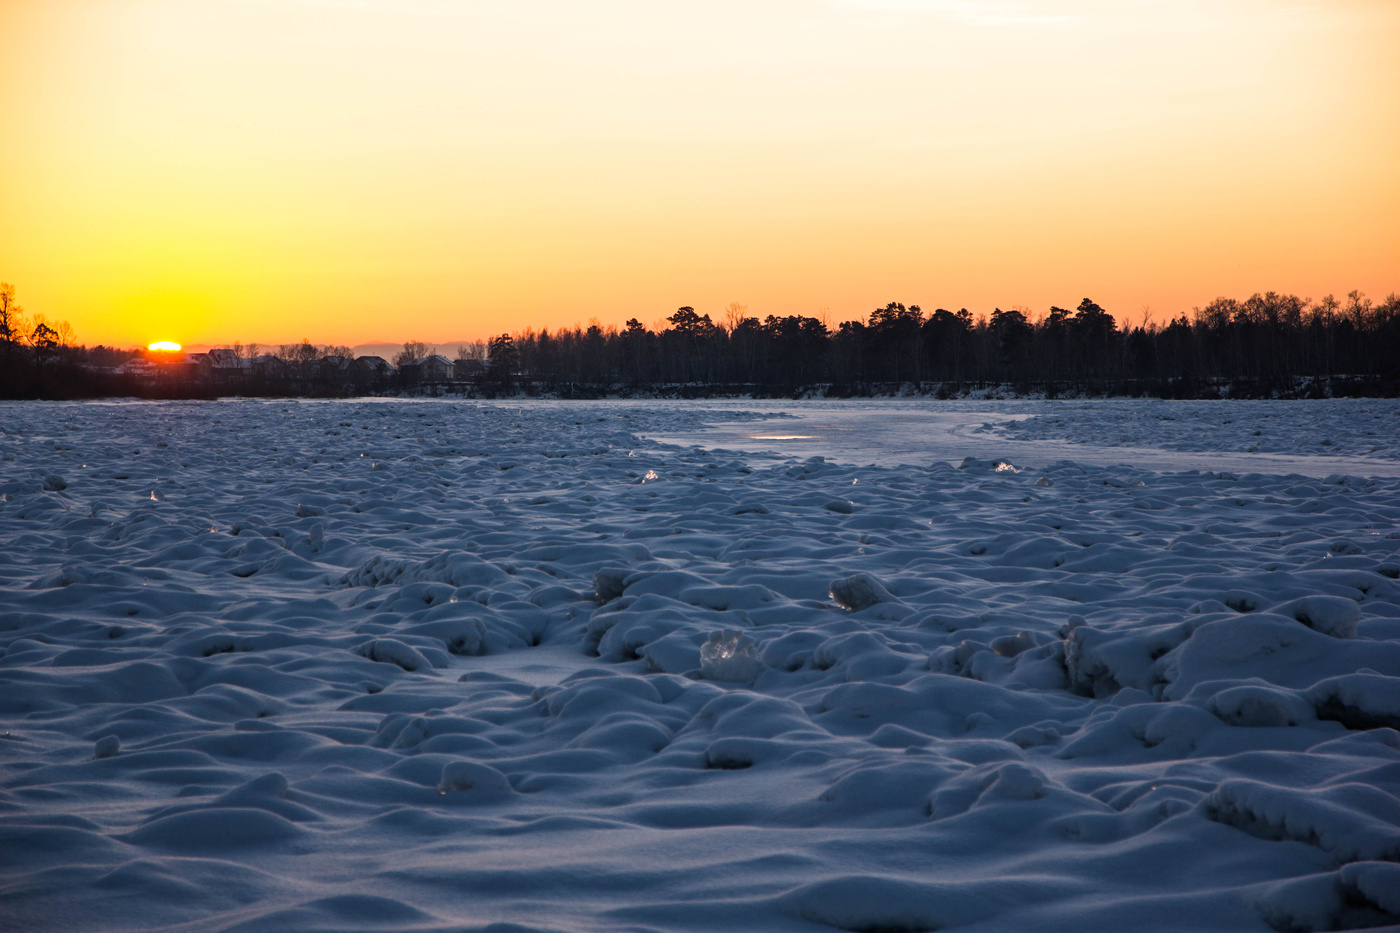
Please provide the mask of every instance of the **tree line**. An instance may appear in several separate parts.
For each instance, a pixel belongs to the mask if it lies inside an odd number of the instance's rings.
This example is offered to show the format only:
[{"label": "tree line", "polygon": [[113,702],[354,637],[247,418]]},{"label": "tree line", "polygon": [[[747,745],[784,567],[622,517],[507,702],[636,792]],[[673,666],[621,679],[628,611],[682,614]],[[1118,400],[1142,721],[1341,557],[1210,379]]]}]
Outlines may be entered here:
[{"label": "tree line", "polygon": [[894,302],[833,328],[810,316],[749,316],[741,306],[731,306],[723,323],[682,306],[654,331],[634,319],[621,328],[597,325],[502,335],[491,342],[489,357],[499,380],[507,375],[555,390],[565,386],[727,385],[777,393],[821,385],[838,394],[886,391],[908,385],[951,392],[977,386],[1006,385],[1025,391],[1114,391],[1135,394],[1201,395],[1229,387],[1252,394],[1286,394],[1326,380],[1357,390],[1396,395],[1400,380],[1400,294],[1376,303],[1353,291],[1344,302],[1329,296],[1317,302],[1271,292],[1241,301],[1223,298],[1157,325],[1146,312],[1138,323],[1122,326],[1100,305],[1086,297],[1072,310],[1054,306],[1041,316],[1021,307],[974,317],[967,309],[923,311],[919,306]]},{"label": "tree line", "polygon": [[551,331],[528,329],[461,346],[448,376],[426,364],[437,348],[412,340],[394,358],[390,372],[353,366],[350,347],[301,343],[272,347],[236,344],[227,349],[248,365],[238,383],[165,382],[157,386],[113,375],[117,365],[140,357],[140,351],[77,347],[70,326],[27,317],[14,300],[14,288],[0,283],[0,394],[9,397],[76,397],[109,394],[218,394],[329,395],[421,390],[430,387],[495,394],[523,391],[578,395],[664,391],[682,394],[884,394],[910,389],[949,396],[979,387],[1004,385],[1021,392],[1157,395],[1166,396],[1341,394],[1400,395],[1400,294],[1375,303],[1358,292],[1314,301],[1271,292],[1240,300],[1222,298],[1159,324],[1145,311],[1137,322],[1124,324],[1088,297],[1071,310],[1056,306],[1041,314],[1019,307],[982,314],[892,302],[833,328],[820,318],[799,315],[758,317],[731,303],[719,321],[684,305],[652,329],[633,319],[620,327],[594,323]]}]

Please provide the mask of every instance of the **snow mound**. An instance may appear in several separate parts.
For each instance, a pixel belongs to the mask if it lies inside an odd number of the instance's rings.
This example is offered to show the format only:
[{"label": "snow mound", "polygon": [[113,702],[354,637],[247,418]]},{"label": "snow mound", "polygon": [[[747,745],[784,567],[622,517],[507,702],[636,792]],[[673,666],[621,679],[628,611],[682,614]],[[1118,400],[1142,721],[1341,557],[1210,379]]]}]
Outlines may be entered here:
[{"label": "snow mound", "polygon": [[935,906],[940,902],[940,889],[936,886],[871,875],[858,875],[833,878],[799,888],[782,897],[781,903],[789,912],[806,921],[853,933],[867,933],[871,931],[888,931],[894,933],[928,933],[942,928],[944,924]]},{"label": "snow mound", "polygon": [[1263,839],[1296,841],[1316,846],[1342,862],[1385,860],[1400,861],[1400,800],[1378,789],[1360,784],[1341,784],[1319,790],[1297,790],[1245,779],[1223,781],[1202,803],[1206,817]]},{"label": "snow mound", "polygon": [[209,808],[163,817],[150,822],[125,837],[132,844],[159,850],[215,856],[230,849],[282,847],[301,839],[303,831],[282,816],[262,810],[237,807],[233,808]]},{"label": "snow mound", "polygon": [[1295,692],[1265,685],[1250,684],[1227,688],[1213,695],[1207,702],[1207,709],[1228,725],[1243,727],[1281,727],[1294,726],[1317,719],[1314,704]]},{"label": "snow mound", "polygon": [[498,799],[508,796],[513,791],[507,777],[496,769],[480,763],[468,761],[455,761],[444,765],[436,788],[439,795],[469,792],[474,799]]},{"label": "snow mound", "polygon": [[1268,886],[1256,904],[1261,915],[1275,930],[1302,933],[1354,929],[1391,928],[1400,923],[1400,865],[1386,862],[1358,862],[1345,865],[1336,872],[1311,875]]},{"label": "snow mound", "polygon": [[1291,617],[1317,631],[1336,638],[1355,638],[1360,614],[1356,602],[1342,597],[1318,595],[1300,598],[1276,607],[1273,611]]},{"label": "snow mound", "polygon": [[1331,678],[1321,681],[1308,690],[1306,696],[1320,719],[1337,721],[1349,729],[1366,729],[1387,728],[1400,730],[1400,677],[1389,677],[1373,673],[1354,673]]},{"label": "snow mound", "polygon": [[394,639],[377,639],[366,643],[357,650],[360,655],[375,662],[395,665],[407,672],[431,671],[432,666],[422,654],[412,647]]},{"label": "snow mound", "polygon": [[473,554],[457,552],[444,552],[424,562],[409,561],[384,555],[375,555],[344,576],[343,583],[355,587],[378,587],[387,585],[426,582],[444,583],[455,587],[499,585],[508,579],[508,574]]}]

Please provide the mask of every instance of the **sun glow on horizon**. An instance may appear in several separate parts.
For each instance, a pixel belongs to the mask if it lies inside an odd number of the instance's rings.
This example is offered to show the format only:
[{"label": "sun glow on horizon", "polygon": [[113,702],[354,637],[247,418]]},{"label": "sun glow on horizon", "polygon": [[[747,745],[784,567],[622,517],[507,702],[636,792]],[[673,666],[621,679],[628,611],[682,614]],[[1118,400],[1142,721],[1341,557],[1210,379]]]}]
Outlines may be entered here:
[{"label": "sun glow on horizon", "polygon": [[730,301],[757,315],[825,315],[834,325],[894,301],[988,314],[996,307],[1073,307],[1088,296],[1126,323],[1150,317],[1159,324],[1219,297],[1274,290],[1317,299],[1358,289],[1379,300],[1400,285],[1400,4],[1392,0],[1151,0],[716,0],[708,4],[334,0],[51,0],[0,4],[0,265],[31,311],[70,321],[82,343],[133,346],[150,333],[180,333],[194,345],[454,341],[585,322],[656,321],[685,304],[720,321]]},{"label": "sun glow on horizon", "polygon": [[154,352],[180,352],[182,348],[181,344],[171,341],[156,341],[148,345],[147,350]]}]

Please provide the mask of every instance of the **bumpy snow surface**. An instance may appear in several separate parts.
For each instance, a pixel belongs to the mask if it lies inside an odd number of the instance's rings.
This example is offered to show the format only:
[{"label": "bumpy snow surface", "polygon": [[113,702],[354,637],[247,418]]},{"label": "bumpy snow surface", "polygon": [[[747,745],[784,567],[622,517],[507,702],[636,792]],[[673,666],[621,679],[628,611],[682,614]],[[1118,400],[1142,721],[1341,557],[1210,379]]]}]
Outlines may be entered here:
[{"label": "bumpy snow surface", "polygon": [[[324,931],[1321,930],[1400,923],[1400,491],[1396,404],[909,403],[898,420],[910,458],[840,456],[879,445],[881,407],[658,403],[239,402],[2,405],[0,414],[0,930]],[[839,421],[844,433],[826,461],[784,453]],[[1290,475],[1243,470],[1261,453],[1317,467]],[[1214,460],[1213,472],[1171,468],[1173,453]],[[711,449],[720,434],[748,451]],[[1076,447],[1078,464],[1047,458]]]}]

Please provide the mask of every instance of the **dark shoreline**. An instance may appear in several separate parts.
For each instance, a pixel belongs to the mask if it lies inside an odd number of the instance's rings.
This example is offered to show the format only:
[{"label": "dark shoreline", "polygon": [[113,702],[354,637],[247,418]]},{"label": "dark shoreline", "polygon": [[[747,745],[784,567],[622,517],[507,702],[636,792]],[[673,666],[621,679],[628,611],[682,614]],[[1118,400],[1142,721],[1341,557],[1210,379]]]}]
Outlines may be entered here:
[{"label": "dark shoreline", "polygon": [[169,400],[214,400],[224,398],[292,398],[325,399],[370,397],[597,400],[608,399],[924,399],[945,400],[1078,399],[1141,398],[1187,400],[1296,400],[1338,398],[1400,398],[1400,378],[1377,376],[1335,376],[1294,380],[1291,385],[1243,380],[1126,380],[1042,383],[904,382],[817,383],[798,385],[714,383],[660,383],[654,384],[580,383],[540,380],[501,385],[470,381],[375,387],[343,386],[339,392],[324,386],[301,389],[287,385],[218,386],[185,379],[140,380],[130,377],[85,374],[87,378],[49,380],[4,394],[6,400],[66,401],[116,399]]}]

